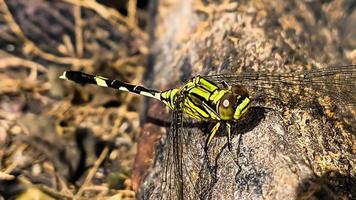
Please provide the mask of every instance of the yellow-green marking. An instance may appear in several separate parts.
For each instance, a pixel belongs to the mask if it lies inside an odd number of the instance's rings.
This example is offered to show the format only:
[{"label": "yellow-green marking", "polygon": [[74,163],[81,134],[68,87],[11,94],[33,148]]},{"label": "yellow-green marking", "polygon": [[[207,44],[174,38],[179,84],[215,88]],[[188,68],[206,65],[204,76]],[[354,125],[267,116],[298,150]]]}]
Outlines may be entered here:
[{"label": "yellow-green marking", "polygon": [[171,109],[175,109],[182,108],[183,113],[198,120],[216,121],[216,125],[212,129],[206,142],[206,147],[208,147],[222,123],[225,122],[228,136],[228,142],[230,142],[231,134],[231,121],[238,121],[246,113],[250,106],[251,101],[246,90],[242,89],[240,85],[238,89],[230,86],[223,88],[219,87],[216,83],[210,81],[200,76],[197,76],[193,78],[184,85],[178,88],[171,89],[164,91],[159,91],[123,82],[119,80],[112,80],[104,77],[91,75],[76,71],[65,71],[59,78],[69,80],[83,84],[93,84],[105,87],[109,87],[123,91],[132,92],[144,96],[154,98],[163,102]]}]

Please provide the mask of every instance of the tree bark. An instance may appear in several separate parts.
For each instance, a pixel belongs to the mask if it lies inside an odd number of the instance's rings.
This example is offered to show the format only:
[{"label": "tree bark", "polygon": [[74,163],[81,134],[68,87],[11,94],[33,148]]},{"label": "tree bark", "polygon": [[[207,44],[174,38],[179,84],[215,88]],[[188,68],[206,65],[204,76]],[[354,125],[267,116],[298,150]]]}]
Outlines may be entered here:
[{"label": "tree bark", "polygon": [[[349,1],[333,1],[329,2],[309,1],[236,1],[176,1],[159,1],[154,30],[154,42],[152,46],[154,85],[162,89],[167,89],[181,85],[192,76],[199,74],[203,75],[224,73],[233,74],[252,71],[264,73],[269,72],[275,73],[304,72],[316,67],[334,66],[338,64],[349,64],[356,61],[355,47],[356,43],[355,24],[356,12],[351,9],[354,5]],[[187,186],[184,192],[184,198],[198,199],[322,199],[328,197],[332,199],[349,199],[356,198],[355,189],[355,161],[353,125],[348,129],[338,123],[338,119],[330,118],[325,109],[320,113],[302,108],[290,108],[285,106],[280,109],[252,109],[245,121],[234,125],[232,142],[234,151],[238,151],[238,166],[234,161],[226,145],[227,139],[224,133],[214,138],[206,159],[203,146],[207,136],[202,127],[194,127],[184,132],[189,138],[184,151],[183,161],[190,179],[184,179]],[[163,136],[156,148],[155,155],[151,168],[140,185],[139,199],[151,199],[158,196],[153,193],[160,192],[163,158],[166,153],[164,146],[167,137]],[[149,116],[158,117],[163,109],[149,109]],[[154,123],[148,121],[142,130],[147,132]]]}]

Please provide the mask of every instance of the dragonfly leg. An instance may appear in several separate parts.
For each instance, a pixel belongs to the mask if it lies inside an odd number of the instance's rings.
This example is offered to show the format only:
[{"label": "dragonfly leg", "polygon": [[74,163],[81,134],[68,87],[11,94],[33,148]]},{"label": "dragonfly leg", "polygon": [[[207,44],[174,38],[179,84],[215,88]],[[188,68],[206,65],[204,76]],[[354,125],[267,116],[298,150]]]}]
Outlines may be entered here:
[{"label": "dragonfly leg", "polygon": [[227,135],[228,148],[230,152],[232,152],[231,137],[231,124],[230,123],[226,123]]},{"label": "dragonfly leg", "polygon": [[240,132],[238,135],[237,146],[236,151],[236,155],[234,152],[230,151],[231,153],[232,158],[237,166],[237,172],[235,176],[235,180],[237,181],[239,177],[238,176],[240,173],[242,169],[241,164],[240,166],[238,158],[240,151],[241,143],[242,135]]},{"label": "dragonfly leg", "polygon": [[206,151],[208,148],[208,147],[210,144],[216,133],[220,126],[220,122],[217,122],[213,128],[212,129],[206,142],[205,147]]},{"label": "dragonfly leg", "polygon": [[228,149],[231,155],[233,160],[237,166],[238,167],[238,171],[236,175],[238,175],[241,171],[241,166],[239,165],[238,158],[240,148],[241,138],[242,134],[238,134],[238,136],[236,154],[233,152],[231,138],[231,125],[230,123],[226,123],[227,135],[228,139],[227,146],[228,144]]}]

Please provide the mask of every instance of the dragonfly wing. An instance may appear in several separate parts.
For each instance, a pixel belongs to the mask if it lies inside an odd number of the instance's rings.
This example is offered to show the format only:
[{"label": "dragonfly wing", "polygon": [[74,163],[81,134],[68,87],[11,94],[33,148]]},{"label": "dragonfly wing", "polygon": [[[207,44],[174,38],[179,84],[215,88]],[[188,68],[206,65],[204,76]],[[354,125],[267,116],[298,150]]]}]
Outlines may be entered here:
[{"label": "dragonfly wing", "polygon": [[[183,199],[183,184],[181,176],[182,172],[181,161],[180,143],[179,132],[179,128],[181,123],[181,119],[182,113],[180,110],[173,110],[171,117],[171,123],[170,130],[167,131],[167,137],[165,140],[162,163],[159,163],[162,167],[160,184],[158,192],[157,199]],[[150,199],[153,197],[151,195]]]},{"label": "dragonfly wing", "polygon": [[185,184],[183,180],[184,179],[183,174],[183,158],[182,160],[183,152],[183,141],[181,132],[182,130],[181,125],[182,127],[182,110],[180,109],[175,109],[177,110],[173,110],[173,118],[171,128],[171,137],[173,149],[173,157],[174,181],[173,181],[175,186],[176,192],[176,197],[180,200],[184,199],[184,186]]},{"label": "dragonfly wing", "polygon": [[187,168],[185,165],[183,158],[184,151],[186,151],[184,145],[187,144],[186,139],[184,135],[183,118],[181,109],[176,109],[172,111],[172,117],[170,129],[167,135],[164,157],[162,165],[163,166],[162,179],[160,188],[160,192],[159,199],[176,199],[180,200],[185,199],[194,199],[186,196],[189,194],[186,190],[187,184],[191,184],[184,181],[187,174]]},{"label": "dragonfly wing", "polygon": [[182,110],[174,110],[172,116],[172,121],[169,135],[168,137],[169,151],[166,152],[168,160],[166,163],[165,177],[170,177],[166,185],[170,185],[172,187],[166,187],[165,194],[166,199],[209,199],[211,196],[211,189],[216,181],[215,179],[216,173],[212,168],[214,168],[213,164],[207,163],[207,156],[205,151],[204,153],[204,143],[207,135],[201,132],[201,127],[207,124],[207,122],[192,122],[191,118],[185,118],[182,114]]},{"label": "dragonfly wing", "polygon": [[[319,97],[326,97],[330,99],[330,102],[338,105],[349,106],[356,106],[356,65],[349,65],[347,66],[341,66],[331,67],[302,73],[290,74],[292,73],[284,74],[243,73],[238,75],[213,75],[204,77],[217,83],[226,82],[230,85],[241,85],[246,87],[252,95],[251,95],[253,99],[273,98],[278,99],[282,102],[287,104],[288,102],[293,108],[293,104],[302,107],[307,103],[313,102]],[[295,103],[300,102],[304,104],[304,105]]]},{"label": "dragonfly wing", "polygon": [[[198,157],[202,158],[202,149],[196,148],[197,144],[203,144],[203,140],[204,136],[200,134],[202,136],[200,141],[192,141],[192,134],[198,134],[201,123],[192,123],[192,118],[185,118],[182,114],[182,109],[178,110],[173,110],[173,117],[171,129],[173,153],[174,177],[175,188],[177,199],[201,199],[203,194],[197,186],[199,181],[198,175],[202,167],[202,164],[198,158]],[[193,151],[194,149],[199,151]]]},{"label": "dragonfly wing", "polygon": [[325,68],[302,73],[290,74],[271,74],[249,73],[244,73],[237,75],[216,75],[206,76],[206,78],[217,83],[224,81],[231,85],[243,85],[249,92],[251,98],[255,105],[273,108],[283,108],[312,109],[324,115],[327,115],[334,119],[340,120],[344,124],[352,128],[356,121],[354,115],[356,108],[356,65],[350,65],[346,66],[338,66]]}]

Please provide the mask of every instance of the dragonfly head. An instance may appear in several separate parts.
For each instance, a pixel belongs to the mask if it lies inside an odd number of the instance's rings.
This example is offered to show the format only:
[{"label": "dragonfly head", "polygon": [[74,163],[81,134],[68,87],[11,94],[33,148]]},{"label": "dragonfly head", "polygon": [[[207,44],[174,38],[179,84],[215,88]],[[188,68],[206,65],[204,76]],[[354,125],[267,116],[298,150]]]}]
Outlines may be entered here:
[{"label": "dragonfly head", "polygon": [[248,93],[246,89],[242,86],[236,85],[237,86],[232,86],[230,90],[225,93],[220,100],[217,106],[219,115],[222,120],[239,120],[247,111],[250,106],[250,101]]}]

